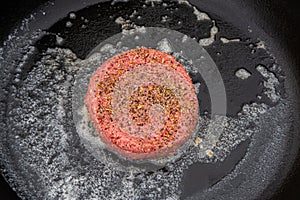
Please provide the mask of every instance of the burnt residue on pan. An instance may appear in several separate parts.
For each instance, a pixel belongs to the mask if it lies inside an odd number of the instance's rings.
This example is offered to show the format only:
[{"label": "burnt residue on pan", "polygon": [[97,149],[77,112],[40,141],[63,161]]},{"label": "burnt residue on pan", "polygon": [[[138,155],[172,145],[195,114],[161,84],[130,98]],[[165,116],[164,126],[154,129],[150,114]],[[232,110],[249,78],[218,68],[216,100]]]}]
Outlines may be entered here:
[{"label": "burnt residue on pan", "polygon": [[[3,175],[21,197],[34,199],[43,198],[59,198],[88,199],[95,198],[128,199],[230,199],[267,197],[266,188],[277,188],[290,167],[299,139],[295,136],[293,128],[294,112],[298,111],[294,104],[298,99],[293,90],[294,82],[288,65],[275,57],[277,50],[259,28],[240,12],[235,12],[241,8],[233,4],[216,6],[215,2],[164,1],[117,1],[86,5],[72,2],[66,2],[63,17],[44,30],[32,30],[38,20],[51,15],[59,4],[48,4],[24,21],[16,33],[11,34],[0,49],[1,72],[1,131],[3,139],[0,143],[0,164]],[[143,27],[160,27],[178,31],[188,36],[182,40],[193,40],[202,45],[216,64],[224,81],[227,98],[227,108],[225,129],[214,147],[208,150],[204,157],[200,156],[203,139],[214,133],[207,132],[207,125],[210,121],[211,101],[208,89],[202,76],[186,57],[173,50],[166,39],[157,43],[157,49],[172,54],[185,68],[193,81],[199,104],[199,125],[184,152],[174,159],[169,159],[161,166],[145,170],[136,170],[140,165],[132,167],[131,160],[126,166],[118,164],[120,158],[114,159],[114,154],[104,148],[99,149],[99,155],[94,149],[89,139],[82,132],[90,133],[89,137],[94,138],[90,122],[78,124],[74,118],[74,111],[82,111],[81,107],[73,107],[81,104],[74,100],[74,89],[78,89],[78,99],[83,99],[87,88],[79,86],[89,83],[87,78],[105,57],[98,54],[88,56],[98,44],[119,33],[126,34],[132,30],[144,30]],[[123,52],[126,46],[107,43],[104,49],[108,58],[119,51]]]}]

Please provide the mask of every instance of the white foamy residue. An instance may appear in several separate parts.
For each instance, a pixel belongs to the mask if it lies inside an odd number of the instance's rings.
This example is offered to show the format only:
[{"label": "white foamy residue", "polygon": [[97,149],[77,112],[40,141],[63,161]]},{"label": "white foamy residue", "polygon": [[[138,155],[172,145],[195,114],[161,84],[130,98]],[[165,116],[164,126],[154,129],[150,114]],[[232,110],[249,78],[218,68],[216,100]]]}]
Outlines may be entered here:
[{"label": "white foamy residue", "polygon": [[239,78],[243,80],[248,79],[251,75],[251,73],[247,70],[243,68],[239,69],[235,72],[235,75]]},{"label": "white foamy residue", "polygon": [[276,89],[279,85],[279,81],[275,75],[275,74],[269,71],[268,70],[265,66],[261,65],[258,65],[256,68],[259,73],[265,78],[266,78],[263,83],[265,88],[264,93],[274,102],[278,102],[280,98],[280,94],[278,93]]},{"label": "white foamy residue", "polygon": [[173,50],[171,44],[168,40],[169,39],[165,38],[161,40],[158,44],[158,50],[163,51],[161,52],[169,53],[173,52]]},{"label": "white foamy residue", "polygon": [[212,44],[215,40],[215,37],[218,32],[218,28],[215,23],[215,21],[211,21],[213,22],[213,26],[210,31],[210,37],[208,38],[204,38],[199,40],[199,44],[202,46],[208,46]]},{"label": "white foamy residue", "polygon": [[238,38],[233,39],[229,39],[224,37],[221,37],[220,39],[222,43],[226,44],[232,42],[239,42],[242,41]]}]

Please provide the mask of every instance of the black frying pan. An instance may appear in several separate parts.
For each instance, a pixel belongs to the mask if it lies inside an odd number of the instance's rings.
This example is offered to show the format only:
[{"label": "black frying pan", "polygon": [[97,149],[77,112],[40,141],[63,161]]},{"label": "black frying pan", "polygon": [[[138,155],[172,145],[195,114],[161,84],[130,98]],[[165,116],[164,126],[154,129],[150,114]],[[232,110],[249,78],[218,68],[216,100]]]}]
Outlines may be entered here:
[{"label": "black frying pan", "polygon": [[[251,1],[233,2],[210,2],[210,3],[191,1],[191,3],[199,6],[201,11],[206,11],[216,20],[218,24],[224,32],[219,33],[220,37],[223,34],[230,37],[234,37],[238,36],[246,40],[248,36],[235,31],[231,26],[236,26],[243,27],[243,20],[234,18],[238,16],[246,17],[261,29],[252,29],[270,44],[272,52],[280,64],[288,67],[294,75],[298,75],[298,69],[299,59],[296,54],[299,53],[299,39],[297,36],[297,26],[300,22],[293,16],[297,15],[292,10],[296,8],[291,2],[255,2]],[[52,33],[40,39],[36,44],[40,52],[45,51],[47,47],[52,47],[56,46],[53,34],[60,32],[66,39],[62,47],[71,48],[79,57],[84,58],[87,54],[97,43],[113,32],[118,32],[117,27],[109,27],[110,33],[106,33],[102,38],[98,36],[99,41],[87,40],[84,39],[85,32],[81,33],[74,31],[66,30],[64,25],[68,19],[63,19],[56,24],[53,16],[53,22],[46,21],[49,27],[48,31]],[[269,185],[263,193],[259,194],[260,199],[267,199],[271,197],[286,199],[288,194],[293,198],[297,199],[297,185],[299,185],[299,176],[298,161],[292,154],[289,160],[288,158],[281,164],[282,170],[278,171],[277,177],[273,178],[281,184]],[[222,172],[209,184],[214,185],[234,169],[234,167],[245,154],[249,145],[249,140],[237,147],[234,153],[223,162],[215,164],[210,164],[190,167],[197,169],[187,174],[187,178],[183,182],[188,180],[195,175],[195,171],[199,172],[198,179],[207,178],[205,174],[214,174],[216,170]],[[27,14],[34,10],[34,7],[40,5],[40,2],[29,4],[27,10],[20,3],[20,12],[15,11],[18,7],[12,6],[8,6],[6,10],[7,14],[2,17],[4,22],[8,19],[13,21],[6,24],[1,32],[4,40],[16,22],[23,17],[21,13]],[[241,105],[245,100],[252,101],[251,97],[246,97],[249,99],[237,98],[236,92],[229,95],[232,100],[229,106],[228,115],[235,115],[238,111]],[[195,33],[195,28],[192,26],[188,28],[182,27],[180,31],[192,37],[207,37],[207,31],[204,25],[200,36]],[[195,194],[200,187],[194,187],[193,184],[185,184],[184,188],[183,197],[189,197],[189,194]],[[206,47],[209,53],[213,54],[221,48],[217,43],[211,47]],[[77,11],[83,15],[93,15],[94,8],[90,8],[91,10],[88,9]],[[125,12],[135,5],[129,4],[122,4],[119,9]],[[3,192],[13,195],[14,194],[7,185],[2,187],[6,187]],[[200,106],[203,111],[210,100],[204,101]],[[200,181],[194,183],[202,185],[201,191],[208,187]],[[226,49],[222,52],[229,52],[227,56],[231,59],[230,48]],[[234,61],[243,65],[243,57]],[[9,7],[18,15],[11,18],[12,14]],[[295,132],[292,138],[296,140],[298,132]],[[250,87],[251,91],[255,93],[257,88]],[[266,99],[263,99],[264,103],[273,104]],[[263,52],[257,56],[267,57]],[[226,61],[223,65],[230,65],[230,61]],[[148,23],[153,26],[150,22],[151,17],[148,21],[140,23]],[[197,75],[191,75],[197,82]],[[238,6],[231,8],[225,5],[233,5]],[[297,116],[294,122],[296,128],[297,126]],[[243,194],[235,194],[242,199]],[[71,10],[66,9],[65,15]],[[295,147],[291,145],[290,148],[297,148],[300,146]],[[222,72],[226,75],[226,69]],[[294,99],[297,103],[299,99]],[[228,21],[232,23],[223,23]],[[34,199],[38,196],[32,196]],[[65,7],[69,4],[66,2]],[[226,76],[231,77],[228,73]],[[154,20],[156,16],[152,16]],[[172,24],[168,25],[172,28]],[[287,170],[285,166],[289,166]],[[91,34],[94,34],[92,29]],[[2,184],[5,185],[5,180]],[[221,196],[216,196],[217,199]],[[96,24],[95,27],[100,26]],[[290,174],[288,177],[287,172]],[[237,7],[242,9],[236,9]]]}]

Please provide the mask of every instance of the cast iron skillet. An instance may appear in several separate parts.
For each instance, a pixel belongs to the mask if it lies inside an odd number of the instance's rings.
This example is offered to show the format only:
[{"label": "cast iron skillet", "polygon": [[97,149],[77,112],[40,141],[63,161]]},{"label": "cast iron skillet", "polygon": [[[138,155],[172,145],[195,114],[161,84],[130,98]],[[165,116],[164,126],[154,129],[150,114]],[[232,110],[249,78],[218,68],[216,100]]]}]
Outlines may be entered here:
[{"label": "cast iron skillet", "polygon": [[[258,24],[275,40],[279,42],[281,46],[287,49],[288,60],[293,68],[295,74],[299,74],[299,68],[295,68],[300,64],[299,52],[300,38],[297,37],[299,21],[299,13],[297,17],[297,6],[291,1],[256,1],[248,0],[241,3],[248,8],[251,13],[253,13],[253,20]],[[4,6],[0,9],[4,9],[1,13],[1,20],[3,25],[1,28],[1,40],[4,40],[12,27],[14,27],[16,22],[17,22],[29,13],[36,7],[45,2],[46,1],[28,1],[24,2],[18,1],[9,1],[10,5]],[[299,170],[300,160],[299,155],[298,158],[295,162],[294,166],[279,191],[274,195],[273,199],[298,199],[300,196],[296,187],[300,185],[300,174]],[[1,192],[12,199],[18,199],[15,194],[1,177]]]}]

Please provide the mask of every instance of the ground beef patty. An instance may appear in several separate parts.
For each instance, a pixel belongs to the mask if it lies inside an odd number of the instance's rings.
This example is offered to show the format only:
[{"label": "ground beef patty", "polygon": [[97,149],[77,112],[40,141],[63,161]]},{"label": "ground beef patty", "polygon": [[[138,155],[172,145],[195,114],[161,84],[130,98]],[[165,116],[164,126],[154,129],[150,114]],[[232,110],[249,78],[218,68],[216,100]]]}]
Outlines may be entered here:
[{"label": "ground beef patty", "polygon": [[88,89],[85,101],[91,119],[103,142],[112,150],[123,156],[132,159],[149,159],[160,158],[174,153],[176,149],[189,139],[192,134],[197,123],[198,115],[198,102],[191,79],[181,64],[174,59],[171,55],[152,49],[142,48],[138,48],[115,56],[106,61],[102,66],[98,68],[91,78]]}]

